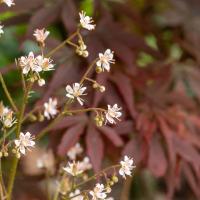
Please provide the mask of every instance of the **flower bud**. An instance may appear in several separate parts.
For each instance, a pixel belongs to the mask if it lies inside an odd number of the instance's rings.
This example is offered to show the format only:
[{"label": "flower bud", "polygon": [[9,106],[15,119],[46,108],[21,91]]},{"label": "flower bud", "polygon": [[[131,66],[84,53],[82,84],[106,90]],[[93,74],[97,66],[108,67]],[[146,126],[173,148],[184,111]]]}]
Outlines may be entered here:
[{"label": "flower bud", "polygon": [[104,91],[105,93],[105,86],[100,86],[99,89],[99,91],[103,93]]},{"label": "flower bud", "polygon": [[111,191],[111,187],[108,186],[106,189],[107,194],[108,193],[111,193],[112,189]]},{"label": "flower bud", "polygon": [[102,72],[102,68],[100,66],[96,66],[96,69],[95,69],[97,73],[101,73]]},{"label": "flower bud", "polygon": [[44,84],[45,86],[45,80],[43,79],[39,79],[38,82],[38,84],[41,88]]},{"label": "flower bud", "polygon": [[8,157],[8,152],[4,152],[3,155],[4,157]]},{"label": "flower bud", "polygon": [[99,87],[98,83],[96,81],[93,85],[93,88],[96,89]]},{"label": "flower bud", "polygon": [[32,114],[32,115],[29,116],[29,120],[32,122],[34,122],[38,119],[37,118],[36,116]]},{"label": "flower bud", "polygon": [[40,112],[38,116],[38,121],[40,122],[44,121],[44,117]]},{"label": "flower bud", "polygon": [[16,154],[17,153],[16,149],[12,149],[12,153]]},{"label": "flower bud", "polygon": [[112,179],[116,184],[118,181],[118,177],[117,176],[113,176]]},{"label": "flower bud", "polygon": [[20,153],[17,152],[16,155],[17,158],[19,159],[21,157]]}]

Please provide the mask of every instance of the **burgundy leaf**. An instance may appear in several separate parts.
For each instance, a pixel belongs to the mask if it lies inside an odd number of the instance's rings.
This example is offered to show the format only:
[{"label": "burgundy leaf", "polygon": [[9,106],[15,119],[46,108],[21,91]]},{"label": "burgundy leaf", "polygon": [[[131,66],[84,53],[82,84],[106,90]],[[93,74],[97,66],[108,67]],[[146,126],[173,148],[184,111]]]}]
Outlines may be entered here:
[{"label": "burgundy leaf", "polygon": [[87,150],[88,156],[90,157],[93,167],[96,172],[100,170],[103,158],[104,152],[104,146],[103,141],[100,134],[97,130],[93,125],[90,125],[88,128],[86,136],[86,140]]},{"label": "burgundy leaf", "polygon": [[126,103],[132,117],[135,118],[136,114],[135,108],[134,105],[134,97],[133,88],[131,87],[131,83],[127,76],[126,76],[121,73],[115,73],[112,79],[113,79],[121,94],[125,102]]},{"label": "burgundy leaf", "polygon": [[77,125],[70,128],[65,132],[61,140],[61,142],[59,146],[58,147],[58,153],[60,156],[64,156],[70,148],[74,146],[78,141],[82,133],[83,134],[84,132],[85,124],[83,123],[79,124],[77,124]]},{"label": "burgundy leaf", "polygon": [[87,120],[87,119],[86,115],[80,115],[76,116],[68,116],[60,120],[51,130],[54,131],[62,129],[67,128],[76,124],[86,122]]},{"label": "burgundy leaf", "polygon": [[129,134],[129,133],[133,132],[134,124],[132,120],[130,120],[124,121],[123,119],[123,121],[115,125],[117,126],[113,127],[116,132],[121,135],[125,134]]},{"label": "burgundy leaf", "polygon": [[199,186],[200,186],[197,180],[196,179],[195,175],[188,164],[184,163],[182,164],[184,164],[183,167],[183,172],[186,178],[187,179],[190,186],[197,198],[200,199],[200,193]]},{"label": "burgundy leaf", "polygon": [[[70,33],[74,32],[76,29],[77,20],[78,12],[75,5],[73,1],[69,0],[65,1],[62,9],[61,16],[62,20],[67,31]],[[77,14],[77,15],[75,14],[76,12]]]},{"label": "burgundy leaf", "polygon": [[200,166],[200,155],[196,149],[187,141],[179,138],[175,135],[173,137],[173,142],[174,148],[176,153],[178,154],[187,161],[192,163],[192,164],[197,167],[196,168],[197,170]]},{"label": "burgundy leaf", "polygon": [[142,150],[141,146],[142,144],[140,139],[136,137],[132,139],[128,142],[123,150],[122,155],[124,155],[125,157],[125,155],[129,156],[133,158],[136,164],[139,164],[141,162],[142,156]]},{"label": "burgundy leaf", "polygon": [[29,25],[27,35],[28,37],[32,37],[34,30],[38,28],[45,28],[49,25],[56,21],[57,18],[60,10],[60,5],[58,4],[55,6],[50,6],[42,8],[35,13],[32,17],[29,23]]},{"label": "burgundy leaf", "polygon": [[148,166],[151,171],[152,172],[154,176],[159,177],[164,176],[166,172],[167,166],[167,162],[165,154],[158,138],[154,137],[151,141],[150,146],[148,161]]},{"label": "burgundy leaf", "polygon": [[120,136],[118,134],[114,129],[106,126],[101,127],[98,128],[116,147],[119,147],[123,146],[124,143]]}]

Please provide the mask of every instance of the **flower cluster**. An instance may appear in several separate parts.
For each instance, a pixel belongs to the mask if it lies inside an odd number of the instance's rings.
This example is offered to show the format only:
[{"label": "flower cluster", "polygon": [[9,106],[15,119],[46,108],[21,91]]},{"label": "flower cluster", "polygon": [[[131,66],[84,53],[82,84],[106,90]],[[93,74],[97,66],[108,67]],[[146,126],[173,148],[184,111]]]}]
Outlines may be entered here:
[{"label": "flower cluster", "polygon": [[95,27],[96,25],[92,23],[94,22],[92,18],[88,16],[85,15],[87,14],[83,11],[79,13],[80,19],[80,23],[82,27],[88,30],[92,30],[96,28]]},{"label": "flower cluster", "polygon": [[76,176],[81,174],[86,171],[92,169],[92,166],[88,157],[84,157],[82,161],[78,161],[78,162],[75,161],[79,155],[83,152],[83,149],[79,143],[78,143],[68,151],[67,155],[72,162],[69,162],[67,166],[63,168],[64,171],[72,175],[72,176]]},{"label": "flower cluster", "polygon": [[14,148],[13,153],[16,153],[16,155],[18,158],[22,155],[21,154],[25,155],[26,151],[27,150],[31,150],[29,149],[35,146],[35,142],[32,140],[34,139],[28,131],[26,134],[25,134],[21,132],[19,138],[14,141],[15,145],[15,150]]},{"label": "flower cluster", "polygon": [[77,156],[81,154],[83,152],[83,148],[81,147],[80,143],[78,143],[67,152],[67,157],[68,155],[69,159],[74,160],[76,160]]},{"label": "flower cluster", "polygon": [[10,109],[6,107],[5,108],[2,102],[0,102],[0,120],[3,125],[4,128],[9,128],[13,126],[13,124],[15,124],[17,122],[14,116],[13,115],[13,111]]},{"label": "flower cluster", "polygon": [[19,65],[22,69],[23,74],[25,75],[29,75],[30,79],[31,82],[38,81],[39,86],[43,86],[45,84],[45,80],[40,77],[40,72],[49,71],[53,70],[54,68],[54,64],[51,63],[53,62],[50,58],[46,58],[41,55],[39,55],[36,57],[35,57],[33,52],[31,52],[27,55],[29,56],[22,56],[19,60]]},{"label": "flower cluster", "polygon": [[[92,196],[92,200],[96,200],[101,199],[105,200],[112,199],[112,197],[108,198],[107,199],[107,194],[112,192],[111,186],[113,186],[113,184],[118,182],[118,179],[116,175],[115,174],[112,178],[107,180],[107,184],[105,187],[105,185],[101,183],[97,183],[93,190],[92,190],[88,193]],[[120,161],[120,165],[119,174],[124,178],[126,178],[126,175],[131,176],[132,171],[136,166],[133,165],[133,159],[132,159],[127,156],[125,156],[123,161]]]},{"label": "flower cluster", "polygon": [[50,32],[44,29],[36,29],[33,35],[34,36],[35,36],[37,42],[38,42],[41,47],[45,47],[45,41],[50,33]]},{"label": "flower cluster", "polygon": [[130,158],[127,156],[125,156],[123,161],[120,162],[121,167],[119,171],[119,173],[122,177],[126,179],[126,175],[131,176],[132,171],[136,166],[132,164],[134,163],[132,158]]},{"label": "flower cluster", "polygon": [[107,197],[106,190],[105,186],[102,184],[97,183],[93,190],[91,191],[90,192],[91,197],[92,195],[92,200],[105,199]]},{"label": "flower cluster", "polygon": [[78,42],[79,44],[76,49],[76,53],[80,56],[87,57],[89,56],[89,52],[87,51],[87,47],[83,41],[84,40],[79,40]]},{"label": "flower cluster", "polygon": [[14,0],[0,0],[0,3],[5,3],[8,7],[12,7],[10,6],[15,5]]},{"label": "flower cluster", "polygon": [[80,97],[86,95],[85,93],[84,93],[87,88],[82,86],[82,85],[78,83],[74,83],[72,87],[69,85],[66,86],[66,90],[67,92],[66,96],[71,99],[77,99],[81,106],[82,105],[83,105],[84,100]]},{"label": "flower cluster", "polygon": [[114,52],[109,49],[108,49],[103,53],[99,53],[99,58],[97,62],[96,63],[97,66],[96,71],[99,72],[105,71],[105,70],[109,72],[110,70],[110,64],[114,64],[115,62],[114,58],[113,60],[114,54]]},{"label": "flower cluster", "polygon": [[58,113],[57,106],[58,103],[56,97],[55,99],[49,98],[48,102],[44,103],[44,115],[48,120],[52,117],[53,118]]}]

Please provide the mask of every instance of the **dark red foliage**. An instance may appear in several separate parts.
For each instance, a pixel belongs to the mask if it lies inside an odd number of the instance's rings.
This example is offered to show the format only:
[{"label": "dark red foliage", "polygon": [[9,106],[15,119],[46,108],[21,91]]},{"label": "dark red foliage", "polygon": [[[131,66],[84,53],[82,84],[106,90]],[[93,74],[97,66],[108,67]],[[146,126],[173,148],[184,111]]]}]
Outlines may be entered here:
[{"label": "dark red foliage", "polygon": [[[83,32],[90,54],[87,61],[78,57],[67,46],[55,54],[54,57],[57,67],[45,89],[41,90],[42,101],[35,103],[39,105],[51,96],[57,96],[63,99],[64,93],[61,89],[66,85],[79,80],[89,62],[96,58],[98,53],[110,47],[116,54],[116,63],[109,74],[105,73],[99,75],[91,74],[97,81],[105,86],[107,90],[104,94],[91,90],[85,106],[105,106],[109,104],[117,103],[123,107],[123,117],[120,123],[113,127],[109,126],[98,128],[93,123],[94,115],[69,116],[58,123],[51,129],[52,139],[59,133],[62,137],[56,149],[58,155],[65,155],[68,149],[79,140],[84,141],[87,151],[95,170],[100,170],[108,142],[114,147],[108,149],[115,154],[115,149],[120,150],[122,155],[128,155],[133,157],[139,170],[147,167],[155,177],[165,177],[168,188],[168,196],[172,196],[182,177],[186,180],[196,196],[200,199],[200,114],[199,110],[200,94],[200,73],[199,66],[200,62],[199,45],[200,37],[199,30],[191,20],[199,18],[199,1],[193,1],[192,5],[189,0],[172,1],[173,9],[162,17],[169,16],[172,11],[176,13],[177,18],[167,17],[163,28],[152,23],[152,16],[151,9],[157,1],[146,1],[145,12],[138,12],[132,3],[110,3],[105,7],[101,0],[95,0],[94,5],[94,17],[97,22],[97,29],[93,32]],[[47,5],[41,0],[29,0],[28,4],[23,0],[16,0],[16,6],[11,9],[17,12],[19,16],[5,20],[4,25],[14,25],[28,22],[28,29],[25,38],[32,38],[33,29],[53,25],[58,25],[63,36],[63,40],[75,30],[78,21],[79,1],[63,0],[53,2]],[[169,60],[169,48],[161,44],[165,42],[161,36],[164,32],[165,28],[173,33],[174,38],[170,39],[170,44],[177,42],[182,48],[183,54],[180,60]],[[138,67],[137,62],[138,56],[142,52],[152,56],[155,61],[144,68]],[[144,37],[150,33],[156,35],[158,42],[158,50],[153,49],[146,44]],[[62,42],[52,36],[48,40],[47,49],[51,49]],[[181,5],[186,5],[185,10],[181,10]],[[191,16],[194,8],[198,11]]]}]

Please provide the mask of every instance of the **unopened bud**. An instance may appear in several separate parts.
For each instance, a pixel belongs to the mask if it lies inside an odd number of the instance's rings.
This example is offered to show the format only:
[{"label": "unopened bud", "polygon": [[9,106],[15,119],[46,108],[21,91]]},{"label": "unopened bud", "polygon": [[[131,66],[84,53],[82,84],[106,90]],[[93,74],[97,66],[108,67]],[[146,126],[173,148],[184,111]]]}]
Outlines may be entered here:
[{"label": "unopened bud", "polygon": [[95,89],[99,87],[99,85],[95,82],[93,85],[94,90]]},{"label": "unopened bud", "polygon": [[87,51],[83,51],[82,56],[86,58],[87,57],[89,56],[89,52]]},{"label": "unopened bud", "polygon": [[21,157],[20,153],[16,153],[16,157],[19,159]]},{"label": "unopened bud", "polygon": [[107,187],[106,190],[107,193],[111,193],[112,189],[111,191],[111,187]]},{"label": "unopened bud", "polygon": [[8,157],[8,152],[4,152],[3,155],[4,157]]},{"label": "unopened bud", "polygon": [[40,113],[39,112],[38,118],[39,122],[45,121],[44,120],[44,116]]},{"label": "unopened bud", "polygon": [[45,80],[43,79],[39,79],[38,82],[38,84],[41,88],[44,84],[45,86]]},{"label": "unopened bud", "polygon": [[32,115],[29,116],[29,120],[32,122],[36,121],[37,119],[37,117],[36,116],[32,114]]},{"label": "unopened bud", "polygon": [[100,86],[99,89],[99,91],[103,93],[104,91],[105,93],[105,86]]},{"label": "unopened bud", "polygon": [[112,179],[116,184],[118,181],[118,177],[117,176],[113,176]]},{"label": "unopened bud", "polygon": [[16,150],[16,149],[12,149],[12,151],[15,155],[17,151]]},{"label": "unopened bud", "polygon": [[96,66],[96,71],[97,73],[101,73],[102,72],[102,68],[100,66]]}]

